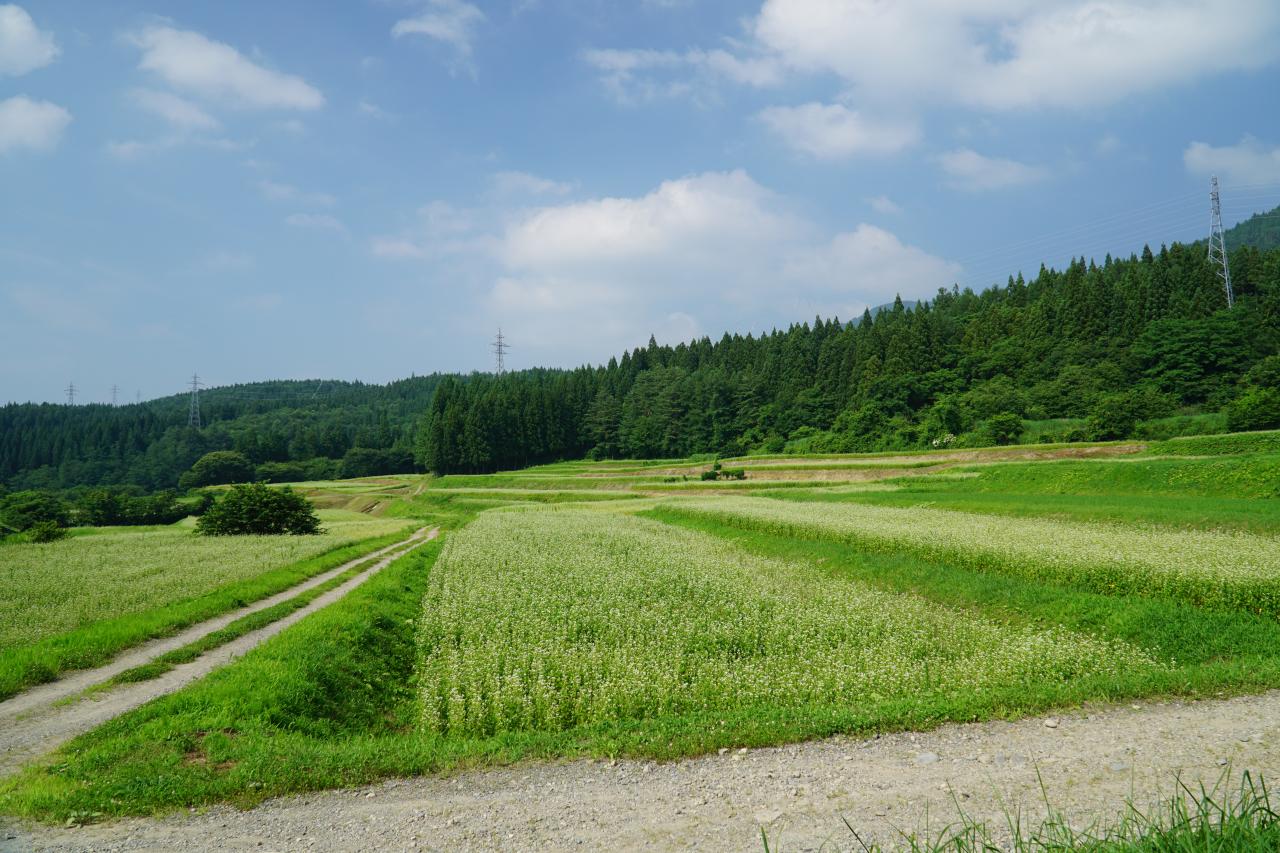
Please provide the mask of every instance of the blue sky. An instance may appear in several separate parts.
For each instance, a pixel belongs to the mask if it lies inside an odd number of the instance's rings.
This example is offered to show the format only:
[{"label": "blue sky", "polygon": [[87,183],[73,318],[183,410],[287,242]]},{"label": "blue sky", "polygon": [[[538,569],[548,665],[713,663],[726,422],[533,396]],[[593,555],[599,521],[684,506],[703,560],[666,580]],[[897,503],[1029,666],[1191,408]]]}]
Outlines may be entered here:
[{"label": "blue sky", "polygon": [[817,315],[850,317],[894,297],[923,298],[954,282],[977,288],[1078,255],[1129,254],[1148,242],[1200,238],[1207,227],[1207,177],[1220,175],[1228,221],[1280,204],[1280,5],[1271,0],[769,0],[734,3],[697,0],[378,0],[187,3],[28,1],[0,6],[0,401],[61,400],[70,381],[82,402],[173,394],[195,370],[213,385],[269,378],[344,378],[378,382],[432,371],[488,369],[491,336],[501,324],[513,346],[509,367],[595,362],[647,341],[765,330]]}]

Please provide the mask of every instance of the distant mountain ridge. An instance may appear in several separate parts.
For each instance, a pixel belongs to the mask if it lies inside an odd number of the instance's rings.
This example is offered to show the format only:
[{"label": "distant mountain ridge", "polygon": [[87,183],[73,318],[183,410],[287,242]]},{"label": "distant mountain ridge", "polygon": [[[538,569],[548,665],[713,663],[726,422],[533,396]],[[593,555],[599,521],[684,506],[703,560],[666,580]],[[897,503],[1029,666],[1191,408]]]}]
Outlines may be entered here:
[{"label": "distant mountain ridge", "polygon": [[1229,250],[1243,246],[1247,246],[1267,251],[1280,247],[1280,206],[1268,212],[1255,214],[1249,219],[1241,222],[1226,231],[1224,236]]}]

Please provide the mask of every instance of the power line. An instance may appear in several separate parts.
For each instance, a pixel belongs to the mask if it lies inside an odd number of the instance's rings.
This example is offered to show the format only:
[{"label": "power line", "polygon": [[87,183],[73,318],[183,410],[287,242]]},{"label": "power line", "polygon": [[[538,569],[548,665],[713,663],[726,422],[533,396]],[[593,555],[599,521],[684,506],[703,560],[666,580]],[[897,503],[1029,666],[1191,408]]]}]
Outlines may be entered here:
[{"label": "power line", "polygon": [[113,384],[111,388],[111,404],[114,408],[118,403],[118,395],[119,389],[117,385]]},{"label": "power line", "polygon": [[188,426],[198,429],[202,426],[201,419],[199,395],[201,384],[197,373],[193,373],[190,385],[190,396]]},{"label": "power line", "polygon": [[1208,257],[1211,263],[1221,267],[1219,275],[1223,282],[1228,308],[1234,307],[1234,299],[1227,253],[1225,243],[1225,236],[1222,223],[1219,184],[1215,174],[1211,179],[1210,201],[1211,213],[1210,234],[1208,244]]},{"label": "power line", "polygon": [[495,355],[496,369],[497,376],[501,377],[505,372],[505,356],[510,348],[506,342],[502,332],[501,327],[499,327],[496,338],[491,348]]}]

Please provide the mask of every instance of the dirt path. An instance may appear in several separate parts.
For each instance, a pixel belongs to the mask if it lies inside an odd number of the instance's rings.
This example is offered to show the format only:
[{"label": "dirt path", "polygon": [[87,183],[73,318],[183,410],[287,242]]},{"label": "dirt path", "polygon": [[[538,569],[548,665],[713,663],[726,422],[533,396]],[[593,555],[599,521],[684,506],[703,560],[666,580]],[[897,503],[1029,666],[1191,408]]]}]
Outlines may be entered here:
[{"label": "dirt path", "polygon": [[324,583],[367,560],[386,555],[426,536],[427,527],[415,532],[410,538],[354,559],[271,596],[192,626],[175,635],[150,641],[126,650],[107,664],[93,669],[72,671],[59,680],[35,687],[0,703],[0,732],[16,719],[47,710],[56,703],[73,696],[122,672],[147,663],[167,652],[183,647],[248,615],[283,602]]},{"label": "dirt path", "polygon": [[[177,690],[248,651],[311,614],[339,600],[401,555],[435,538],[438,531],[423,528],[408,539],[352,561],[260,602],[193,627],[182,634],[144,645],[101,668],[83,671],[0,704],[0,776],[17,770],[25,762],[51,750],[79,734],[155,698]],[[178,665],[157,678],[104,690],[65,705],[57,702],[77,694],[123,670],[145,663],[172,649],[183,646],[243,616],[295,596],[373,557],[381,557],[376,563],[287,616],[203,654],[194,661]]]},{"label": "dirt path", "polygon": [[1247,770],[1280,779],[1280,693],[1218,701],[1090,708],[1058,718],[948,726],[926,734],[903,733],[868,740],[834,739],[789,747],[739,751],[672,763],[580,761],[467,772],[448,777],[395,781],[372,787],[275,800],[246,813],[221,806],[199,815],[184,813],[159,820],[135,820],[72,829],[22,827],[0,832],[0,850],[134,851],[139,850],[560,850],[637,849],[760,850],[760,826],[765,826],[774,850],[848,850],[858,847],[840,819],[844,817],[865,836],[892,843],[896,828],[913,829],[944,826],[956,816],[953,796],[970,816],[1003,825],[1007,813],[1021,809],[1025,825],[1042,817],[1041,778],[1053,804],[1077,825],[1115,818],[1127,797],[1142,806],[1176,792],[1177,774],[1193,787]]}]

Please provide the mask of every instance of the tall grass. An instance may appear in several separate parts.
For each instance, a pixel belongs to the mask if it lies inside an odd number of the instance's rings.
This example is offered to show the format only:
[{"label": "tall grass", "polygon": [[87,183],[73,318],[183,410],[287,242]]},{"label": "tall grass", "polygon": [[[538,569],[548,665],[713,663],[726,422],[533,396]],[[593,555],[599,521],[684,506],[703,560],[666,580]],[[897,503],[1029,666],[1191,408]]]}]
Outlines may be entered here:
[{"label": "tall grass", "polygon": [[[1048,816],[1034,826],[1027,826],[1021,812],[1006,812],[1004,823],[995,825],[973,819],[956,803],[959,818],[949,825],[915,831],[899,830],[895,839],[886,843],[865,836],[848,817],[842,819],[848,834],[846,843],[835,848],[866,853],[992,853],[999,850],[1009,853],[1263,853],[1280,849],[1280,814],[1263,779],[1245,771],[1236,790],[1227,790],[1224,777],[1215,786],[1192,788],[1179,779],[1180,792],[1148,810],[1129,801],[1118,819],[1108,822],[1096,820],[1082,826],[1046,801]],[[770,839],[762,828],[761,841],[765,853],[780,853],[784,848],[780,838]]]}]

